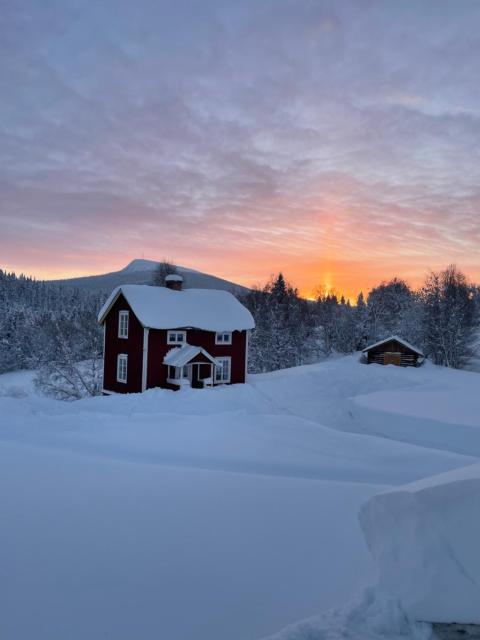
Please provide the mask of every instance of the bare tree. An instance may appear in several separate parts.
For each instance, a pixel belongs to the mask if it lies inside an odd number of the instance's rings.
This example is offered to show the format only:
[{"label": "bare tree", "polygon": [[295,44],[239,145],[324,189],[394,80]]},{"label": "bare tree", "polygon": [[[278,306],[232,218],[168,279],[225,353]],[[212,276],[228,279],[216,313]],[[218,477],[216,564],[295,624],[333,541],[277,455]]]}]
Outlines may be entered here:
[{"label": "bare tree", "polygon": [[155,270],[152,277],[152,284],[155,286],[165,286],[165,280],[166,276],[173,274],[178,274],[177,267],[173,263],[166,259],[163,259],[158,265]]},{"label": "bare tree", "polygon": [[70,360],[58,361],[53,361],[45,365],[39,370],[35,379],[35,384],[44,394],[59,400],[73,401],[90,396],[100,395],[101,391],[102,361],[96,358],[93,358],[87,361],[75,362]]},{"label": "bare tree", "polygon": [[[101,391],[102,357],[102,338],[95,317],[87,315],[75,320],[67,319],[58,319],[53,322],[51,328],[51,352],[38,370],[35,380],[35,386],[46,395],[61,400],[77,400],[85,397],[99,395]],[[82,359],[79,359],[79,345],[81,345]]]}]

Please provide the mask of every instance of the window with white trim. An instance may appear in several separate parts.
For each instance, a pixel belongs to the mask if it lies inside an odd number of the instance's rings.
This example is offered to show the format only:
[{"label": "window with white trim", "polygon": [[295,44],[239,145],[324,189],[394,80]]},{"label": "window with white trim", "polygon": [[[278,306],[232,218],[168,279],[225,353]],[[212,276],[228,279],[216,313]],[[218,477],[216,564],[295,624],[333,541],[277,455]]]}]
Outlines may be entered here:
[{"label": "window with white trim", "polygon": [[181,367],[177,367],[175,366],[169,365],[168,372],[168,380],[179,380],[183,378],[189,379],[189,365],[185,365]]},{"label": "window with white trim", "polygon": [[232,333],[230,332],[216,332],[215,340],[215,344],[219,345],[223,344],[230,345],[232,344]]},{"label": "window with white trim", "polygon": [[117,381],[123,383],[127,383],[128,358],[128,354],[119,354],[117,357]]},{"label": "window with white trim", "polygon": [[118,336],[120,338],[128,338],[129,320],[129,311],[125,310],[121,310],[119,313]]},{"label": "window with white trim", "polygon": [[178,344],[184,344],[186,341],[186,331],[170,330],[167,333],[167,344],[171,345]]},{"label": "window with white trim", "polygon": [[215,367],[215,382],[220,384],[223,383],[229,383],[231,378],[231,357],[217,357],[216,359],[220,365]]}]

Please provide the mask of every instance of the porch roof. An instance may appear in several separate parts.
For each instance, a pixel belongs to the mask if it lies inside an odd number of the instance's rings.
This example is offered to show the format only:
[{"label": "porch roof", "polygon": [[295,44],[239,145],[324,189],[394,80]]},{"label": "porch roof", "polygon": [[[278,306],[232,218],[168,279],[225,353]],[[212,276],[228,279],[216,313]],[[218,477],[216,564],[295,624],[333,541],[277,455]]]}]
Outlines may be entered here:
[{"label": "porch roof", "polygon": [[188,364],[193,359],[200,354],[204,355],[213,365],[221,366],[219,362],[204,349],[202,347],[185,344],[183,346],[170,349],[165,356],[163,362],[166,365],[177,367],[181,367]]}]

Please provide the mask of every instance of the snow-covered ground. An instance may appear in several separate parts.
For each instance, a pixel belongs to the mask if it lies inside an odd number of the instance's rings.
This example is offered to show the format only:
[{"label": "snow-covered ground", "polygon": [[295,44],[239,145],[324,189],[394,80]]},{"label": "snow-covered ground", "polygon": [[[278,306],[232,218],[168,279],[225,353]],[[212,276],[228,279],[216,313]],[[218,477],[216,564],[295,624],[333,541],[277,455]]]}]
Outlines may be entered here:
[{"label": "snow-covered ground", "polygon": [[[449,371],[428,365],[417,370],[363,365],[353,356],[251,378],[247,385],[175,393],[158,389],[142,395],[114,396],[64,403],[36,395],[30,373],[0,375],[0,502],[3,511],[0,532],[0,638],[7,640],[147,639],[192,640],[255,640],[267,636],[296,621],[330,609],[334,611],[280,633],[281,639],[332,638],[346,628],[363,638],[391,638],[405,631],[405,621],[394,605],[381,607],[368,589],[355,605],[345,605],[374,580],[374,567],[357,519],[361,506],[375,494],[477,462],[480,457],[480,377],[476,373]],[[417,625],[407,630],[411,637],[426,637],[427,629]]]}]

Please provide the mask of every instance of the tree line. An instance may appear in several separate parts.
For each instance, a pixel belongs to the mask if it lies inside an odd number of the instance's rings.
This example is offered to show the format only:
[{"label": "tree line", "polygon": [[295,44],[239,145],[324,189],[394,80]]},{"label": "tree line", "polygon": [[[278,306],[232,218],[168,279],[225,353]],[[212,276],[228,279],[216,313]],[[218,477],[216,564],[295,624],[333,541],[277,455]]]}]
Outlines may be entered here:
[{"label": "tree line", "polygon": [[[465,366],[474,353],[480,330],[480,288],[469,281],[456,267],[451,266],[442,271],[428,274],[422,287],[415,291],[403,280],[396,278],[374,287],[365,298],[361,292],[354,304],[333,292],[320,291],[314,301],[303,300],[296,288],[280,272],[262,287],[255,287],[239,299],[252,312],[256,325],[249,339],[249,370],[253,373],[270,371],[318,361],[334,352],[346,354],[361,350],[370,343],[395,334],[417,345],[436,364],[457,368]],[[74,399],[99,393],[101,388],[101,362],[103,335],[97,323],[97,313],[109,292],[95,294],[81,289],[44,282],[0,270],[0,373],[21,369],[36,369],[38,386],[48,394],[61,399]],[[153,286],[163,286],[165,276],[176,271],[168,261],[160,264],[152,282]]]},{"label": "tree line", "polygon": [[62,399],[74,399],[98,393],[100,389],[100,368],[99,359],[102,355],[103,335],[97,323],[97,313],[106,296],[102,294],[93,294],[77,288],[38,281],[32,278],[0,270],[0,373],[23,369],[37,369],[36,383],[49,394]]},{"label": "tree line", "polygon": [[[365,297],[361,291],[353,305],[341,295],[320,289],[314,301],[303,300],[295,286],[287,281],[282,273],[272,277],[263,287],[255,287],[239,300],[251,311],[256,325],[249,339],[249,370],[254,373],[271,371],[317,361],[335,352],[348,354],[362,349],[372,343],[392,335],[397,335],[418,346],[435,364],[456,368],[464,367],[475,353],[480,337],[480,288],[470,282],[460,270],[451,265],[441,272],[429,272],[419,290],[413,290],[406,281],[396,277],[373,288]],[[166,276],[177,271],[175,265],[170,260],[162,260],[155,272],[151,284],[164,287]]]},{"label": "tree line", "polygon": [[336,352],[348,354],[362,349],[372,343],[392,335],[397,335],[418,346],[435,364],[456,368],[464,367],[475,353],[476,344],[480,339],[480,288],[469,282],[464,274],[454,266],[448,266],[445,270],[428,274],[422,287],[414,291],[403,279],[395,278],[388,282],[383,282],[369,292],[366,298],[360,292],[354,305],[343,297],[327,291],[319,292],[315,301],[306,301],[300,297],[296,288],[287,282],[281,273],[274,277],[262,288],[255,288],[240,299],[254,316],[256,327],[251,336],[249,358],[251,372],[264,372],[311,362]]}]

